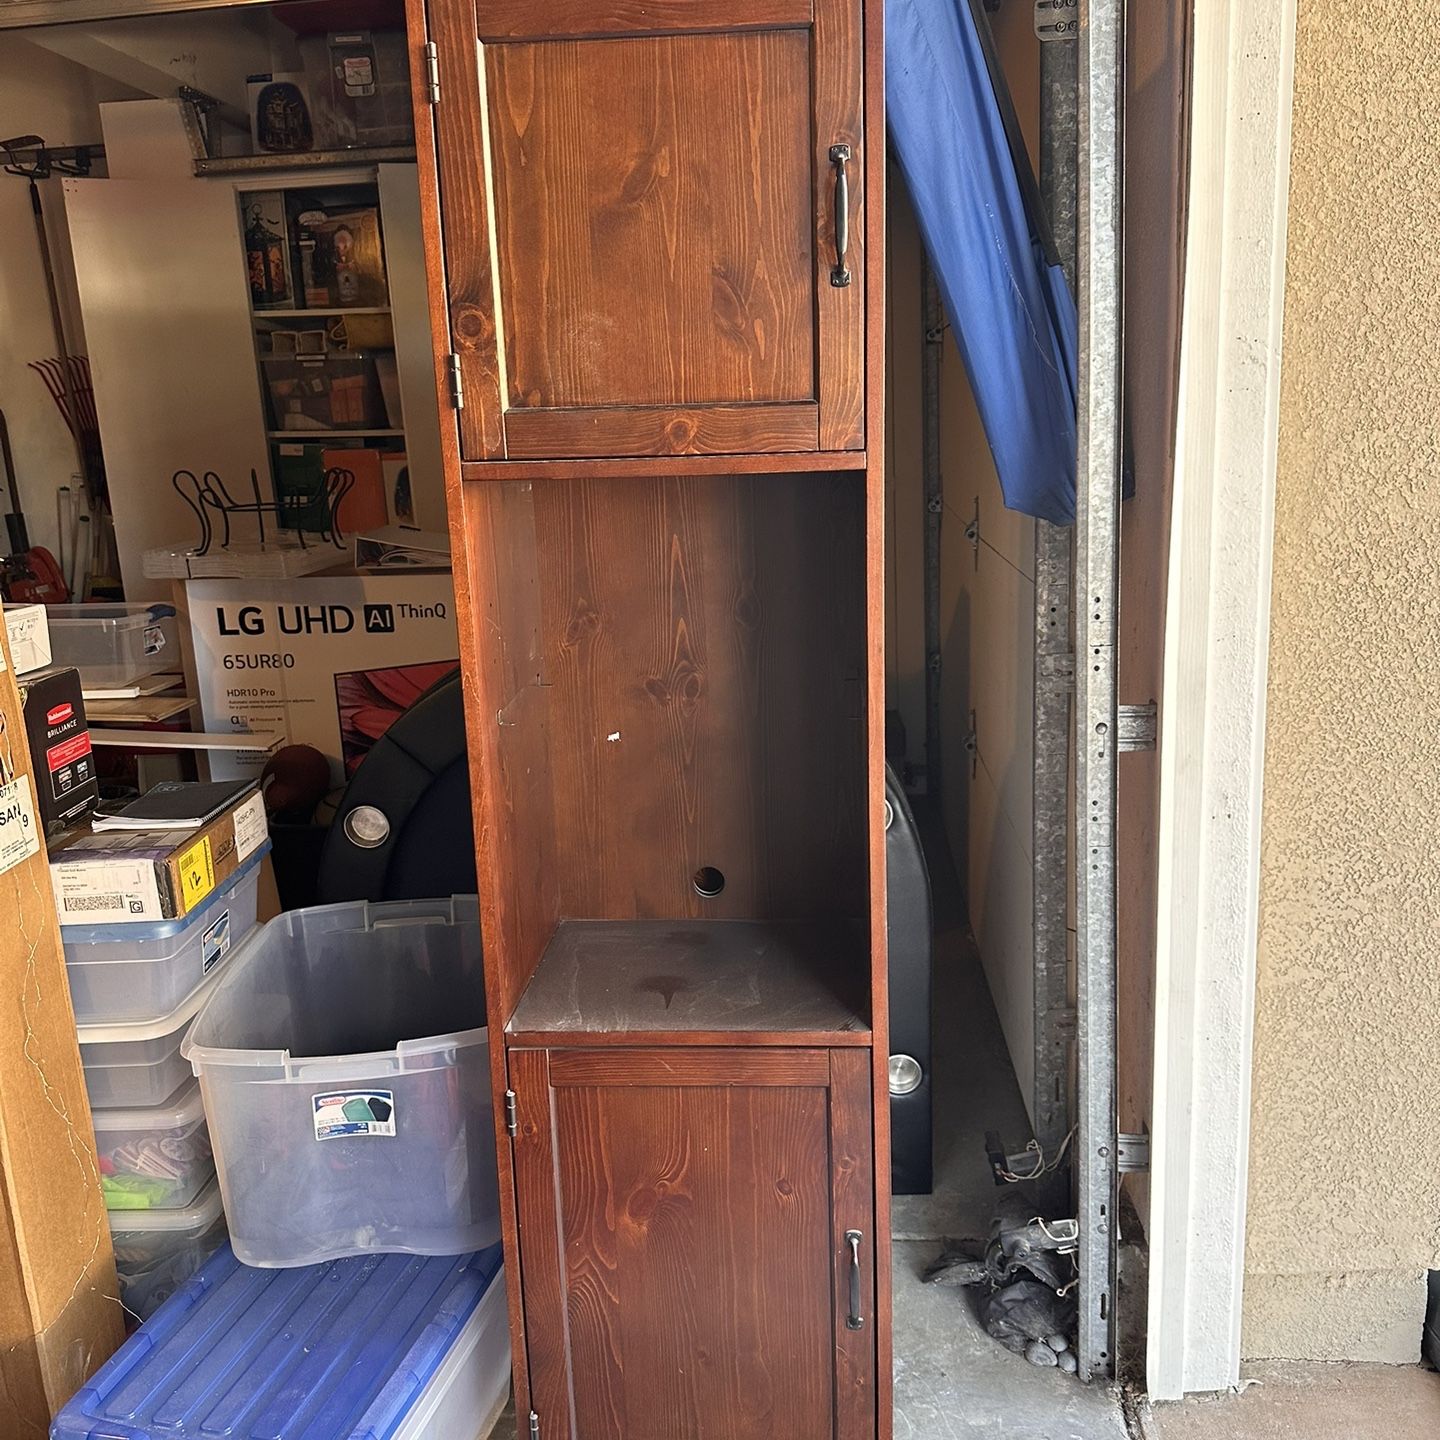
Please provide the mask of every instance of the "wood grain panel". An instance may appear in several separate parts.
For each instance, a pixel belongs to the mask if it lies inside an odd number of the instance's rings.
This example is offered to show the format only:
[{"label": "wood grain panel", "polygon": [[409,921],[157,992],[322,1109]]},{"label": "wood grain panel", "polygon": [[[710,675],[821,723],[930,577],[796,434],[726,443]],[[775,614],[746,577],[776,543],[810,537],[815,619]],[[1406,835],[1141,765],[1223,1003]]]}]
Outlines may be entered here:
[{"label": "wood grain panel", "polygon": [[781,1087],[657,1088],[598,1086],[554,1093],[576,1430],[588,1440],[834,1440],[834,1368],[829,1254],[830,1188],[825,1090]]},{"label": "wood grain panel", "polygon": [[816,399],[813,250],[811,212],[809,35],[802,30],[500,45],[488,48],[496,228],[510,407],[675,406]]},{"label": "wood grain panel", "polygon": [[815,451],[819,439],[819,410],[813,402],[725,406],[684,409],[669,407],[639,407],[560,409],[516,408],[506,412],[506,454],[520,459],[544,457],[711,455],[754,452]]},{"label": "wood grain panel", "polygon": [[[602,919],[799,919],[862,914],[865,889],[864,594],[862,487],[854,477],[772,476],[579,481],[533,488],[544,605],[544,648],[561,914]],[[712,900],[696,895],[691,878],[704,865],[724,872],[724,890]]]},{"label": "wood grain panel", "polygon": [[488,41],[574,38],[588,36],[614,36],[809,25],[811,18],[810,0],[612,0],[600,7],[592,0],[478,0],[477,9],[481,39]]},{"label": "wood grain panel", "polygon": [[[451,344],[460,358],[466,405],[458,414],[463,455],[472,459],[503,455],[500,349],[494,293],[491,234],[492,210],[485,160],[488,144],[484,78],[475,37],[473,0],[429,0],[429,31],[437,46],[440,86],[447,103],[434,107],[435,148],[444,218],[444,256],[450,340],[446,345],[436,333],[437,359],[442,361]],[[417,113],[431,109],[424,102],[422,84],[413,88]],[[423,45],[423,38],[412,26],[411,48]]]},{"label": "wood grain panel", "polygon": [[[867,262],[869,243],[867,216],[872,170],[862,115],[864,46],[860,0],[816,0],[814,34],[814,137],[815,215],[820,218],[815,288],[818,315],[821,449],[862,449],[866,442],[865,404],[868,307],[872,293],[883,296],[883,269],[874,280]],[[842,288],[829,283],[835,257],[834,168],[828,157],[831,145],[849,143],[850,233],[847,261],[852,283]],[[874,188],[876,211],[883,212],[883,169]],[[883,349],[883,329],[871,321],[875,347]],[[882,412],[877,403],[871,415],[874,424]],[[880,52],[878,23],[875,27],[875,52]],[[884,142],[880,137],[876,153],[883,158]]]},{"label": "wood grain panel", "polygon": [[531,487],[522,484],[457,487],[463,505],[464,583],[456,586],[467,738],[476,795],[475,830],[492,1026],[507,1022],[553,933],[560,907],[552,805],[548,691],[543,670],[536,530]]},{"label": "wood grain panel", "polygon": [[[833,1194],[836,1315],[835,1340],[836,1440],[871,1440],[877,1428],[876,1371],[877,1332],[886,1326],[886,1318],[876,1312],[876,1263],[880,1253],[889,1253],[889,1229],[879,1230],[875,1220],[875,1173],[872,1137],[872,1056],[863,1051],[834,1051],[831,1056],[831,1179]],[[852,1228],[861,1231],[861,1291],[864,1326],[854,1331],[847,1326],[851,1253],[843,1234]]]},{"label": "wood grain panel", "polygon": [[[484,713],[485,651],[474,627],[460,622],[457,628],[466,715],[473,828],[477,841],[476,865],[485,958],[485,986],[488,1022],[493,1031],[507,1019],[501,966],[496,959],[504,944],[497,930],[496,899],[506,884],[503,855],[497,854],[493,826],[487,824],[489,802],[473,728],[476,714]],[[406,0],[406,19],[416,137],[416,159],[430,332],[436,345],[435,368],[437,386],[443,383],[442,354],[448,324],[433,108],[424,102],[423,44],[426,37],[425,0]],[[520,1283],[518,1227],[511,1148],[502,1124],[495,1124],[498,1178],[498,1204],[505,1258],[505,1278],[514,1369],[515,1402],[521,1414],[529,1412],[530,1402],[525,1364],[524,1309]],[[470,529],[462,487],[458,429],[452,413],[442,411],[438,434],[453,558],[453,577],[457,617],[473,614],[476,582],[485,569],[470,566]],[[497,1111],[508,1082],[504,1046],[490,1046],[492,1102]]]},{"label": "wood grain panel", "polygon": [[[481,461],[464,463],[461,468],[464,481],[474,483],[521,479],[543,482],[588,478],[627,478],[634,479],[688,475],[712,475],[722,465],[712,456],[649,457]],[[723,457],[723,469],[730,475],[860,471],[866,469],[865,451],[845,452],[802,452],[759,454],[734,454]]]},{"label": "wood grain panel", "polygon": [[551,1050],[549,1082],[553,1087],[610,1085],[657,1086],[828,1086],[830,1079],[830,1057],[826,1050],[798,1050],[768,1051],[752,1049],[635,1049],[627,1050]]},{"label": "wood grain panel", "polygon": [[525,1348],[514,1356],[515,1368],[526,1372],[531,1408],[545,1416],[545,1433],[549,1440],[571,1440],[570,1369],[569,1334],[565,1316],[557,1172],[553,1137],[547,1051],[512,1051],[509,1056],[510,1083],[516,1094],[517,1133],[512,1143],[525,1319]]},{"label": "wood grain panel", "polygon": [[[869,800],[869,911],[871,931],[872,1020],[875,1034],[872,1064],[874,1158],[874,1226],[877,1236],[888,1237],[891,1230],[890,1181],[890,1119],[888,1085],[888,939],[886,903],[886,843],[883,814],[885,783],[884,728],[884,497],[885,435],[884,423],[885,243],[884,185],[886,157],[883,22],[884,0],[864,0],[864,86],[867,153],[863,158],[869,202],[865,215],[867,287],[864,385],[870,445],[867,473],[866,552],[867,795]],[[879,1440],[890,1440],[893,1430],[892,1248],[881,1242],[875,1254],[876,1355],[875,1360],[876,1427]]]}]

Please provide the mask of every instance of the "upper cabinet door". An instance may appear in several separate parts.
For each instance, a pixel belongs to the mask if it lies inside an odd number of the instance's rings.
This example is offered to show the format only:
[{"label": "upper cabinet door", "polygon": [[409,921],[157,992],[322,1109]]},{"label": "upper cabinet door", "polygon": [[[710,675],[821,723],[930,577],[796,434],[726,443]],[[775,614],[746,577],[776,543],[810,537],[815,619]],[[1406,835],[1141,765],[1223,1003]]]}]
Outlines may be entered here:
[{"label": "upper cabinet door", "polygon": [[860,0],[434,0],[429,9],[441,84],[436,116],[443,236],[452,336],[463,386],[462,453],[468,459],[749,453],[862,449],[865,283]]}]

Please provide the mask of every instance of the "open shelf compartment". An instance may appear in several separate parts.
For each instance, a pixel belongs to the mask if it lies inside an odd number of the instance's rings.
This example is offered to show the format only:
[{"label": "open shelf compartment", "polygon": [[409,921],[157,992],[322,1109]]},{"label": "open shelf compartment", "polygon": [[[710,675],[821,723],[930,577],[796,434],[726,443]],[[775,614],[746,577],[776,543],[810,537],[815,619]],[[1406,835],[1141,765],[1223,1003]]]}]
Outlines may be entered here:
[{"label": "open shelf compartment", "polygon": [[491,920],[491,1021],[515,1043],[869,1043],[871,979],[866,748],[865,491],[862,473],[563,477],[463,485],[470,549],[471,620],[483,666],[471,723],[472,752],[487,778],[488,824],[504,837],[489,850],[498,905]]},{"label": "open shelf compartment", "polygon": [[737,1036],[779,1044],[868,1043],[867,1000],[863,981],[867,940],[859,923],[710,920],[571,921],[562,920],[510,1022],[511,1043],[552,1043],[558,1037],[595,1043],[661,1043],[667,1037],[735,1043]]}]

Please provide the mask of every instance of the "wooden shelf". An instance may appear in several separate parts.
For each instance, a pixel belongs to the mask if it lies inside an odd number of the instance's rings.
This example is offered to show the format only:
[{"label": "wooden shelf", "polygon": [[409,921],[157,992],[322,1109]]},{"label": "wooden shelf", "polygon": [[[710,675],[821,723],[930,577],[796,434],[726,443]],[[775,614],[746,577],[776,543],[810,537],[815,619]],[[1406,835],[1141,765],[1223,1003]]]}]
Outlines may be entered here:
[{"label": "wooden shelf", "polygon": [[758,474],[823,473],[864,472],[868,459],[865,451],[818,451],[814,452],[754,453],[743,455],[684,455],[601,458],[558,458],[539,460],[501,459],[463,462],[460,468],[464,482],[543,481],[598,478],[624,478]]},{"label": "wooden shelf", "polygon": [[371,429],[321,430],[277,430],[267,431],[268,437],[273,440],[293,441],[324,440],[371,437],[402,437],[405,433],[404,429],[386,428]]},{"label": "wooden shelf", "polygon": [[370,307],[322,307],[263,309],[252,309],[252,316],[254,320],[283,319],[303,319],[322,316],[341,317],[356,315],[379,315],[392,313],[392,307],[388,306]]},{"label": "wooden shelf", "polygon": [[416,158],[416,148],[411,145],[401,146],[221,157],[198,159],[193,163],[196,177],[257,174],[262,175],[280,172],[352,168],[389,162],[413,162]]},{"label": "wooden shelf", "polygon": [[682,1044],[862,1045],[870,1043],[866,995],[869,966],[864,927],[857,922],[780,922],[727,920],[565,921],[561,921],[507,1027],[510,1043],[523,1045],[583,1041],[588,1044]]}]

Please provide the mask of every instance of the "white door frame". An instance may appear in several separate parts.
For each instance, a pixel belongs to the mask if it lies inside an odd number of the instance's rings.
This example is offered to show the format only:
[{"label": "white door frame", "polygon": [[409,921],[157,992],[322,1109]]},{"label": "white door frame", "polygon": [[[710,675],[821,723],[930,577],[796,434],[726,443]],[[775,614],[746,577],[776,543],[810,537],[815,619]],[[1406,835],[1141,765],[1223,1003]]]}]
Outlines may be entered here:
[{"label": "white door frame", "polygon": [[1296,0],[1203,0],[1194,11],[1190,173],[1160,751],[1159,864],[1147,1381],[1152,1399],[1233,1387],[1239,1379],[1270,591]]}]

